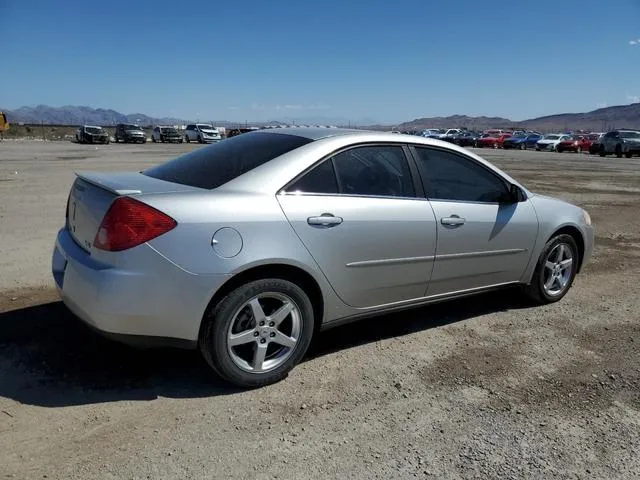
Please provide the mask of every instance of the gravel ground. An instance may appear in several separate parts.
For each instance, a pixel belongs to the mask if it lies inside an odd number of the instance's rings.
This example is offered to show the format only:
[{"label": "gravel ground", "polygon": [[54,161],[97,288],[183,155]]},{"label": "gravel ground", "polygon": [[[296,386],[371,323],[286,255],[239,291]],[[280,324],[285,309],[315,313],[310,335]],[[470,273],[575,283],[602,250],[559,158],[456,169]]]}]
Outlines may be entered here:
[{"label": "gravel ground", "polygon": [[86,146],[64,143],[6,141],[0,147],[0,478],[257,478],[491,478],[640,478],[640,307],[637,296],[640,271],[640,159],[595,158],[587,155],[491,150],[479,152],[536,191],[562,197],[588,209],[598,230],[594,257],[561,303],[532,308],[510,290],[367,320],[318,335],[306,360],[283,382],[259,390],[237,391],[217,379],[194,351],[137,351],[102,339],[86,329],[59,303],[50,278],[49,256],[75,170],[143,169],[196,145]]}]

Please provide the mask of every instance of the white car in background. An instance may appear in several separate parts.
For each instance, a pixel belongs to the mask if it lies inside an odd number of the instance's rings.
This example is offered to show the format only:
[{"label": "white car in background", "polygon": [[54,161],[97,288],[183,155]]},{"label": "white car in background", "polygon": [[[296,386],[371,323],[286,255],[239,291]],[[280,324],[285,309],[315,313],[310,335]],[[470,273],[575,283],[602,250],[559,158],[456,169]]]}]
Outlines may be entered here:
[{"label": "white car in background", "polygon": [[214,143],[220,141],[222,138],[218,129],[209,124],[203,124],[200,123],[196,124],[191,124],[187,125],[184,138],[186,143],[193,141],[196,141],[200,143]]},{"label": "white car in background", "polygon": [[558,145],[562,142],[571,138],[571,135],[565,134],[547,134],[542,139],[537,142],[535,147],[536,151],[557,151]]}]

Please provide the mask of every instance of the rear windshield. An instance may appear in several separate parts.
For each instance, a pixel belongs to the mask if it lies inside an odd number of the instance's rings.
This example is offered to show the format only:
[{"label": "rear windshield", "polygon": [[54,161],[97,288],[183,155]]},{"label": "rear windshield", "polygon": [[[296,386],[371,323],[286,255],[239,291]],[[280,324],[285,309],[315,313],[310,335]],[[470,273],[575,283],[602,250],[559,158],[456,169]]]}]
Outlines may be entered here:
[{"label": "rear windshield", "polygon": [[307,138],[286,134],[254,132],[230,138],[218,143],[192,151],[166,163],[147,170],[142,173],[153,178],[206,189],[214,189],[261,165],[313,141]]}]

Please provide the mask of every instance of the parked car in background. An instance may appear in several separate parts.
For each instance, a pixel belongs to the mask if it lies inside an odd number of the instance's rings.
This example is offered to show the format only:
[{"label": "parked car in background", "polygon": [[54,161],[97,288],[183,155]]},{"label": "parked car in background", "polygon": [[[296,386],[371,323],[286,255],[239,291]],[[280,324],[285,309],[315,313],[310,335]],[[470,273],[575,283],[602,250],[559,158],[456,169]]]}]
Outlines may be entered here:
[{"label": "parked car in background", "polygon": [[116,143],[122,142],[129,143],[146,143],[147,140],[146,135],[141,127],[137,125],[133,124],[117,124],[114,135],[114,139]]},{"label": "parked car in background", "polygon": [[593,140],[589,148],[589,153],[593,155],[598,154],[601,140],[604,135],[604,133],[593,134],[597,135],[597,139]]},{"label": "parked car in background", "polygon": [[504,141],[513,135],[510,133],[490,134],[488,133],[483,136],[477,140],[477,148],[502,148]]},{"label": "parked car in background", "polygon": [[447,129],[442,135],[441,133],[439,137],[441,140],[450,141],[453,135],[455,135],[461,132],[463,130],[456,128],[452,128],[454,129]]},{"label": "parked car in background", "polygon": [[446,131],[442,129],[437,129],[433,128],[431,129],[427,129],[423,130],[421,134],[423,137],[430,138],[440,138],[440,135],[444,134]]},{"label": "parked car in background", "polygon": [[258,130],[260,129],[257,127],[242,127],[240,128],[233,128],[227,129],[226,136],[227,138],[231,138],[238,135],[245,133],[247,133]]},{"label": "parked car in background", "polygon": [[171,126],[157,126],[153,129],[152,136],[152,142],[160,142],[181,143],[183,142],[183,138],[176,128]]},{"label": "parked car in background", "polygon": [[53,279],[64,303],[82,320],[112,338],[131,343],[180,346],[200,350],[207,363],[223,378],[241,387],[259,387],[282,380],[303,357],[316,332],[355,319],[466,296],[504,287],[518,287],[538,305],[561,301],[593,251],[594,231],[587,211],[561,200],[533,193],[503,171],[466,149],[429,139],[364,131],[291,128],[250,132],[192,152],[141,172],[80,172],[69,192],[66,221],[56,236],[51,265]]},{"label": "parked car in background", "polygon": [[624,155],[629,158],[636,154],[640,154],[640,132],[631,130],[615,130],[605,134],[600,141],[599,146],[599,155],[603,157],[609,154],[615,154],[619,159]]},{"label": "parked car in background", "polygon": [[563,141],[567,140],[572,136],[565,134],[548,134],[536,143],[535,147],[536,151],[557,151],[557,146]]},{"label": "parked car in background", "polygon": [[83,125],[76,130],[75,138],[78,143],[89,143],[110,144],[110,138],[108,132],[100,126]]},{"label": "parked car in background", "polygon": [[452,136],[450,142],[463,147],[473,146],[472,147],[476,146],[477,139],[482,135],[477,132],[469,131],[462,131]]},{"label": "parked car in background", "polygon": [[219,141],[222,139],[218,130],[209,124],[190,124],[186,127],[184,139],[187,143],[192,141],[196,141],[200,143],[214,143]]},{"label": "parked car in background", "polygon": [[535,148],[537,142],[542,139],[542,135],[537,133],[528,133],[524,132],[516,136],[516,135],[506,139],[503,143],[503,149],[518,149],[525,150],[529,148]]},{"label": "parked car in background", "polygon": [[591,145],[595,141],[599,138],[599,134],[576,134],[578,135],[573,135],[568,139],[564,140],[558,144],[557,149],[558,152],[562,152],[567,151],[580,153],[590,151]]}]

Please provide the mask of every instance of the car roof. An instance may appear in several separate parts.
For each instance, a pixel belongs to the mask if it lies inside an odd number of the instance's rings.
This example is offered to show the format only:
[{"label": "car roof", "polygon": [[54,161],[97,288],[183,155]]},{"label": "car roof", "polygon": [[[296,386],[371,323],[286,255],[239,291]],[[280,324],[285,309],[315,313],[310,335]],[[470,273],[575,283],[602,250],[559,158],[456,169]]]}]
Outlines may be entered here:
[{"label": "car roof", "polygon": [[349,129],[341,128],[315,127],[283,127],[281,128],[269,128],[256,131],[258,133],[272,133],[293,135],[309,139],[314,140],[342,135],[354,135],[361,134],[382,133],[368,130]]}]

